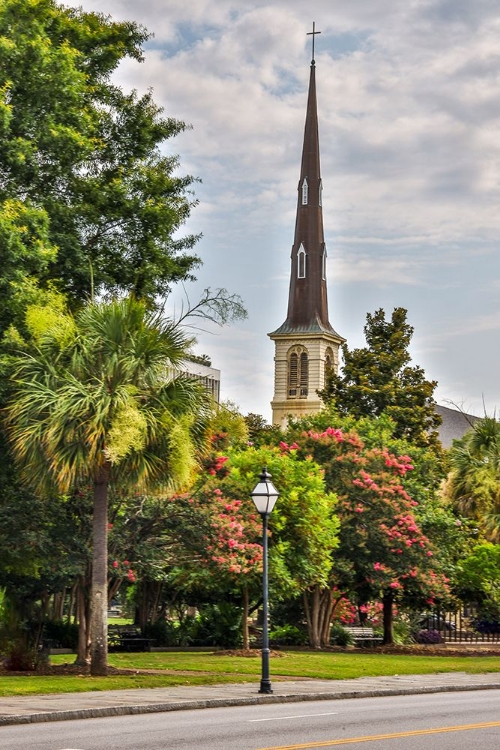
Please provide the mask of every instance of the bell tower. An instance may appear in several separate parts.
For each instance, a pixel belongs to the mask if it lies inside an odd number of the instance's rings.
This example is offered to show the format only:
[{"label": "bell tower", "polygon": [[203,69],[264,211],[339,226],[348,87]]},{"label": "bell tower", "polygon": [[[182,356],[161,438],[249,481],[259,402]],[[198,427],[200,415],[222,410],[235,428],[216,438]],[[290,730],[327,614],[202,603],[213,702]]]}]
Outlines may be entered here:
[{"label": "bell tower", "polygon": [[322,186],[320,162],[314,50],[315,28],[313,23],[313,46],[300,176],[299,180],[294,241],[291,253],[291,270],[287,317],[284,323],[268,336],[275,342],[275,363],[274,396],[272,403],[272,424],[284,426],[289,416],[300,417],[317,412],[323,407],[316,391],[323,389],[329,368],[338,373],[338,360],[339,346],[345,341],[331,326],[328,315],[326,272],[327,252],[324,238],[322,208]]}]

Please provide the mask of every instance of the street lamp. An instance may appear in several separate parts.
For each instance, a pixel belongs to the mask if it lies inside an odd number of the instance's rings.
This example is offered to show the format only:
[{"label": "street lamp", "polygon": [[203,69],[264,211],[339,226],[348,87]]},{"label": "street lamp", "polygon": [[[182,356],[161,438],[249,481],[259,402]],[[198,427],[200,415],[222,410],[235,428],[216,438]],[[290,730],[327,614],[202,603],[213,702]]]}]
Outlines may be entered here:
[{"label": "street lamp", "polygon": [[273,692],[270,679],[269,661],[270,653],[269,646],[268,623],[268,550],[267,527],[268,517],[273,509],[279,494],[271,481],[271,476],[267,471],[267,467],[264,467],[259,477],[259,481],[252,492],[251,496],[257,510],[261,516],[263,525],[262,545],[263,549],[263,628],[262,635],[263,639],[262,644],[262,675],[259,693],[269,694]]}]

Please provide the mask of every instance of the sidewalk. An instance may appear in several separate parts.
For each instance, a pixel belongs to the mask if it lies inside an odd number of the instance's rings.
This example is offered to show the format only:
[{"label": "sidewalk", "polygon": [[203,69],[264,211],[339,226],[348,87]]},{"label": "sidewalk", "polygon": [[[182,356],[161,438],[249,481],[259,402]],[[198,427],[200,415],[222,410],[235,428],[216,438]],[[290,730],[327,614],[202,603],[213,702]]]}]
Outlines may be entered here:
[{"label": "sidewalk", "polygon": [[227,684],[212,686],[184,686],[149,689],[120,690],[52,695],[0,697],[0,725],[68,720],[143,713],[147,713],[266,703],[276,703],[444,692],[500,688],[500,673],[471,675],[464,673],[439,674],[360,678],[347,680],[328,680],[302,679],[294,681],[273,681],[273,695],[262,695],[258,693],[259,681],[241,684]]}]

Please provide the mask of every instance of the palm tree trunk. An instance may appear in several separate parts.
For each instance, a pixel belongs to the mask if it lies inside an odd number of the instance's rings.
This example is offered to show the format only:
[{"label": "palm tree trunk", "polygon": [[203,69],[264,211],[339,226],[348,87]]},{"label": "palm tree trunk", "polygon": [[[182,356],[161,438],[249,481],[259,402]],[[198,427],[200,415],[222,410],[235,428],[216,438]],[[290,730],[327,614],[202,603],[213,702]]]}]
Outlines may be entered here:
[{"label": "palm tree trunk", "polygon": [[108,672],[107,656],[108,652],[107,641],[107,622],[108,600],[107,590],[108,568],[108,502],[109,464],[105,463],[100,469],[94,484],[93,531],[93,546],[91,608],[91,675],[98,676],[106,676]]},{"label": "palm tree trunk", "polygon": [[76,591],[76,599],[77,619],[79,627],[78,634],[78,642],[77,657],[75,664],[83,666],[88,666],[89,662],[89,656],[88,652],[89,640],[88,636],[89,634],[88,609],[87,604],[85,575],[79,576]]}]

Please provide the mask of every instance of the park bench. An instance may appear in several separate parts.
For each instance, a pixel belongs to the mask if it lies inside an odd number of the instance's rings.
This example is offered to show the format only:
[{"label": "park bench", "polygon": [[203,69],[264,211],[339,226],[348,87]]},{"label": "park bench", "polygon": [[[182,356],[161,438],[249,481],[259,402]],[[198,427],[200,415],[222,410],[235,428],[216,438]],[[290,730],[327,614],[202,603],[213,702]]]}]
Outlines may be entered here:
[{"label": "park bench", "polygon": [[127,625],[108,625],[108,647],[110,651],[126,651],[130,652],[149,651],[154,643],[154,639],[144,637],[138,627]]},{"label": "park bench", "polygon": [[375,645],[381,643],[383,639],[380,637],[375,635],[372,627],[363,626],[357,627],[350,627],[348,626],[344,629],[352,636],[355,645]]}]

